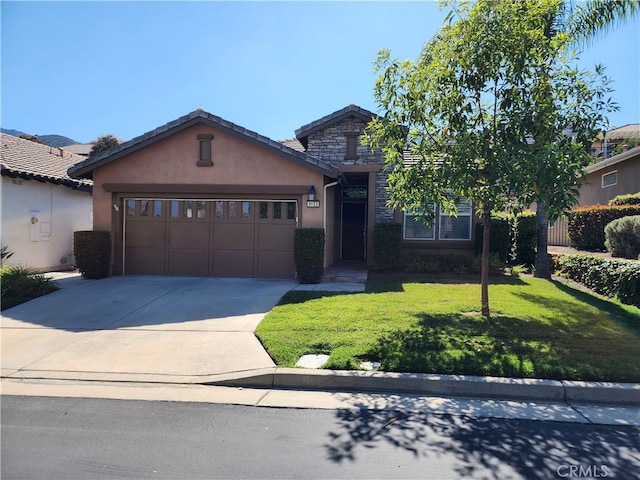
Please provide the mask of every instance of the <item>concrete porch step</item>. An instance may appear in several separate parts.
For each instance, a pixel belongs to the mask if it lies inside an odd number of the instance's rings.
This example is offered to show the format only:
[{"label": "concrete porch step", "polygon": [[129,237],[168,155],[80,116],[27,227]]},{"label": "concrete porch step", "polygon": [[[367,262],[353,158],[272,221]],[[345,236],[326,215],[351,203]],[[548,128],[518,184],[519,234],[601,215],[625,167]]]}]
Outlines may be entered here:
[{"label": "concrete porch step", "polygon": [[368,276],[368,271],[366,265],[362,264],[335,264],[326,269],[325,273],[321,281],[324,283],[338,282],[343,283],[366,283]]}]

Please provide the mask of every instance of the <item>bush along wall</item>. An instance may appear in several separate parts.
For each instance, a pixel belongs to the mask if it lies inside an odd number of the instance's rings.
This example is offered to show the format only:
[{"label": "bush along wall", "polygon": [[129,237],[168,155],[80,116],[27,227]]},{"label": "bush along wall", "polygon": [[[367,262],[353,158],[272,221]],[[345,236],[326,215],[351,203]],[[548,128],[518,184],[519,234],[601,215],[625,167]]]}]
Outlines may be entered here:
[{"label": "bush along wall", "polygon": [[598,206],[583,207],[573,210],[569,215],[568,228],[569,240],[570,246],[579,250],[596,251],[605,251],[605,226],[614,220],[627,216],[640,215],[640,205],[610,206]]},{"label": "bush along wall", "polygon": [[392,269],[397,267],[401,254],[402,225],[394,223],[379,223],[374,225],[373,236],[373,247],[374,263],[375,269],[383,271]]},{"label": "bush along wall", "polygon": [[638,259],[640,254],[640,215],[621,217],[609,223],[605,228],[605,246],[610,253],[615,257],[621,257],[631,259]]},{"label": "bush along wall", "polygon": [[522,265],[531,266],[535,264],[537,241],[537,218],[535,212],[524,212],[512,218],[513,225],[512,229],[513,241],[511,263],[514,265]]},{"label": "bush along wall", "polygon": [[[493,215],[490,236],[490,254],[494,255],[504,264],[532,266],[535,262],[537,231],[536,216],[534,212],[524,212],[516,216],[499,213]],[[475,254],[480,256],[482,251],[483,232],[482,223],[477,223],[476,228]]]},{"label": "bush along wall", "polygon": [[[508,263],[510,253],[512,240],[510,219],[508,214],[496,213],[492,215],[489,244],[489,248],[490,254],[495,254],[501,262]],[[475,225],[475,251],[476,255],[482,255],[483,233],[483,224],[480,222]]]},{"label": "bush along wall", "polygon": [[111,262],[111,241],[110,232],[104,231],[76,231],[74,234],[74,254],[77,267],[83,277],[90,279],[100,279],[108,276],[110,272]]},{"label": "bush along wall", "polygon": [[632,194],[618,195],[608,202],[609,206],[635,205],[640,205],[640,192],[636,192],[638,193]]},{"label": "bush along wall", "polygon": [[325,237],[324,230],[320,228],[297,228],[294,234],[294,258],[298,280],[303,284],[320,283],[324,270],[324,255]]},{"label": "bush along wall", "polygon": [[618,299],[623,303],[633,305],[640,308],[640,263],[607,259],[585,255],[555,255],[553,259],[553,266],[557,274],[580,283],[602,295]]},{"label": "bush along wall", "polygon": [[476,272],[473,258],[458,254],[436,253],[427,253],[421,252],[411,254],[406,262],[406,272],[416,274],[429,274],[452,273],[459,274]]}]

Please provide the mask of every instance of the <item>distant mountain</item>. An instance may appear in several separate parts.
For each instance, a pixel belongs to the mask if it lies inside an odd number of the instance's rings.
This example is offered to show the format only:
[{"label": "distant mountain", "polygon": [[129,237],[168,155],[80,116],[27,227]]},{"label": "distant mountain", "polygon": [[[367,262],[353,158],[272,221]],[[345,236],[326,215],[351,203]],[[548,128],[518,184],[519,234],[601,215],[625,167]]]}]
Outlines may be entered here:
[{"label": "distant mountain", "polygon": [[24,132],[21,132],[16,130],[1,128],[1,132],[6,134],[14,136],[18,136],[24,134]]},{"label": "distant mountain", "polygon": [[38,135],[38,137],[43,144],[54,147],[62,147],[79,143],[79,142],[67,137],[59,135],[52,134],[50,135]]},{"label": "distant mountain", "polygon": [[[36,135],[40,141],[44,144],[48,146],[55,147],[62,147],[70,145],[80,143],[72,139],[61,135],[49,134],[51,135]],[[6,134],[15,136],[26,135],[31,135],[20,131],[9,129],[2,128],[1,131]]]}]

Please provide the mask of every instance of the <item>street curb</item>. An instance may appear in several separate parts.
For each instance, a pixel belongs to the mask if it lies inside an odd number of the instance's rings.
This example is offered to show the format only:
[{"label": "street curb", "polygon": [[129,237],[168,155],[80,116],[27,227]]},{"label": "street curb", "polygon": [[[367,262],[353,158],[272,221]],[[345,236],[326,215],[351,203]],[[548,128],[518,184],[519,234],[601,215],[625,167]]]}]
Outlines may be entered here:
[{"label": "street curb", "polygon": [[584,382],[473,376],[375,372],[364,371],[308,370],[289,368],[274,368],[219,375],[205,383],[209,385],[256,388],[383,392],[394,393],[476,397],[550,402],[608,404],[615,405],[640,406],[640,384],[605,382]]}]

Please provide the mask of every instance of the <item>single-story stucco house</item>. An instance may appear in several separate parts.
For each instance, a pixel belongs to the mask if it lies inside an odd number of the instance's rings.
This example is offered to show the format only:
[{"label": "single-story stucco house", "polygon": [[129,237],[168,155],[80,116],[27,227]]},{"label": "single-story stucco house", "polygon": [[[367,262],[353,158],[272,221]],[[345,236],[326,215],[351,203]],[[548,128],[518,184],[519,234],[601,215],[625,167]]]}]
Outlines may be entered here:
[{"label": "single-story stucco house", "polygon": [[457,219],[439,212],[430,228],[388,207],[383,154],[360,144],[360,137],[374,114],[354,104],[297,128],[295,140],[275,141],[202,110],[197,110],[156,129],[92,157],[72,167],[68,172],[73,178],[94,180],[94,229],[111,231],[113,242],[113,273],[294,278],[293,238],[296,227],[321,227],[326,235],[325,268],[339,261],[373,263],[372,241],[375,223],[397,222],[403,224],[403,247],[408,248],[433,249],[473,254],[473,222],[471,204],[462,203]]},{"label": "single-story stucco house", "polygon": [[[598,205],[607,205],[609,201],[619,195],[632,194],[640,192],[640,147],[636,147],[600,161],[585,168],[586,178],[580,188],[577,207],[582,207]],[[567,220],[562,216],[558,221],[551,225],[548,232],[548,240],[550,245],[569,245]]]},{"label": "single-story stucco house", "polygon": [[609,201],[619,195],[636,193],[640,191],[640,147],[636,147],[600,161],[586,168],[587,178],[581,189],[578,201],[579,206],[602,205],[607,205]]},{"label": "single-story stucco house", "polygon": [[86,159],[61,148],[52,147],[14,136],[1,133],[0,153],[2,184],[1,242],[13,255],[6,264],[25,266],[42,271],[65,270],[74,268],[72,253],[74,230],[92,230],[92,180],[71,178],[67,173],[68,168]]}]

